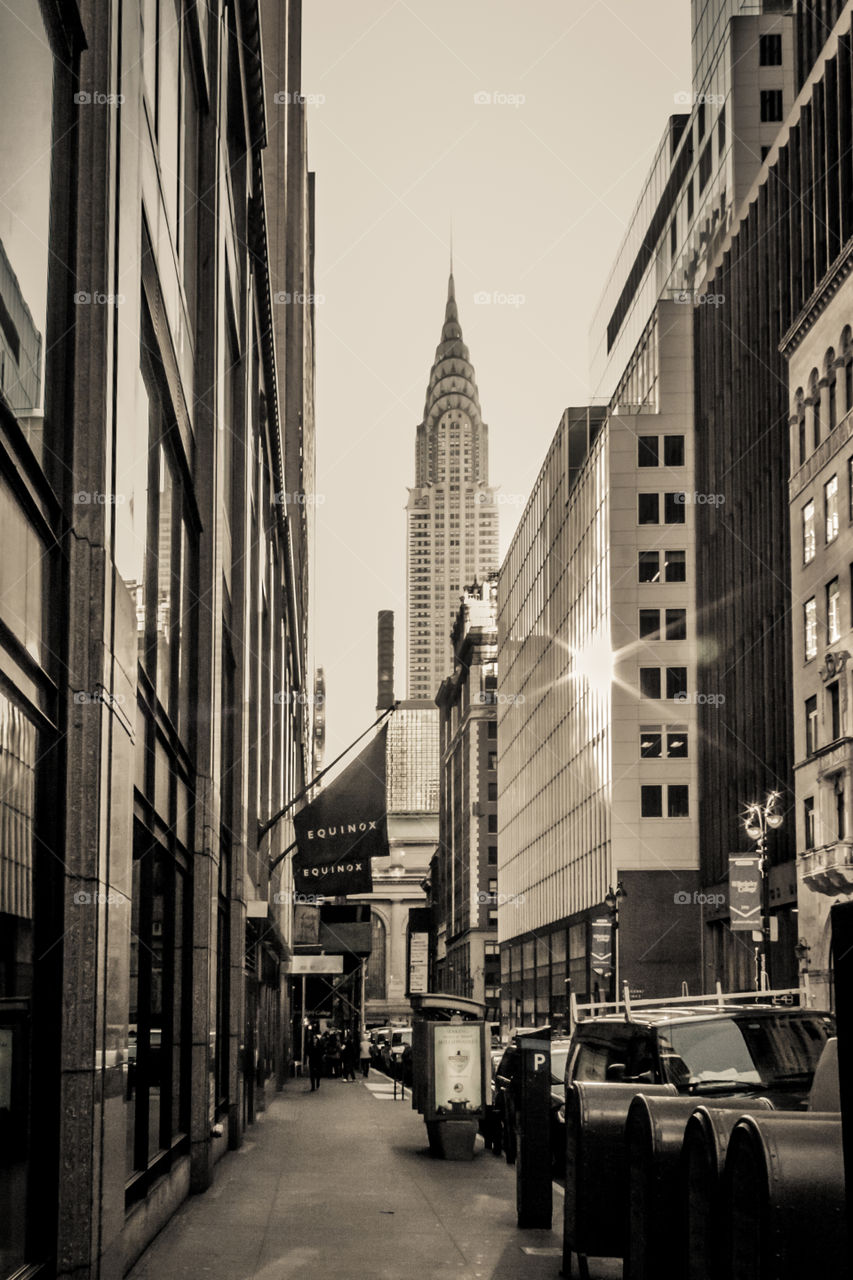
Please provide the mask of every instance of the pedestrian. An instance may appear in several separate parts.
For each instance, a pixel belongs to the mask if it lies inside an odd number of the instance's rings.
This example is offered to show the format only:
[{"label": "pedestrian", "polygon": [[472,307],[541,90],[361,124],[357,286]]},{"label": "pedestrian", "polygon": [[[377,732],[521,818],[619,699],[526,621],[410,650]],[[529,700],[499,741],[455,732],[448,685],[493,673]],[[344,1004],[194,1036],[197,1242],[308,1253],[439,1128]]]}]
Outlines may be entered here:
[{"label": "pedestrian", "polygon": [[355,1082],[355,1069],[359,1053],[358,1045],[353,1031],[347,1031],[342,1051],[343,1069],[343,1073],[344,1079],[348,1082]]},{"label": "pedestrian", "polygon": [[324,1054],[324,1048],[323,1043],[319,1035],[315,1034],[312,1039],[308,1052],[308,1059],[311,1091],[319,1090],[321,1078],[323,1074]]},{"label": "pedestrian", "polygon": [[328,1031],[325,1046],[325,1054],[328,1073],[332,1078],[336,1078],[340,1076],[341,1058],[340,1046],[337,1033]]},{"label": "pedestrian", "polygon": [[361,1036],[359,1049],[362,1074],[364,1078],[368,1078],[371,1059],[371,1043],[366,1031],[362,1031]]}]

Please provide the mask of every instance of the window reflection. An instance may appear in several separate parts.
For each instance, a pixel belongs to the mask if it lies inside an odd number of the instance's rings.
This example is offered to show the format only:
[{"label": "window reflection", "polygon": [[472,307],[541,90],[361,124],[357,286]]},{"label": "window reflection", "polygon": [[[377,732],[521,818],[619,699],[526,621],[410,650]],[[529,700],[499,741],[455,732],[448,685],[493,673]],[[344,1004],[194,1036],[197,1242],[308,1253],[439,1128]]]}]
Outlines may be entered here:
[{"label": "window reflection", "polygon": [[173,469],[165,448],[161,443],[159,450],[159,489],[158,518],[156,535],[157,547],[156,666],[156,680],[158,696],[165,707],[170,707],[172,664],[171,646],[173,615],[173,569],[172,562],[174,490]]},{"label": "window reflection", "polygon": [[4,177],[0,199],[0,389],[8,405],[16,412],[38,456],[41,452],[44,376],[43,372],[47,290],[53,88],[53,60],[37,0],[7,0],[5,30],[14,33],[14,38],[0,41],[0,119],[4,123],[0,140],[0,170]]}]

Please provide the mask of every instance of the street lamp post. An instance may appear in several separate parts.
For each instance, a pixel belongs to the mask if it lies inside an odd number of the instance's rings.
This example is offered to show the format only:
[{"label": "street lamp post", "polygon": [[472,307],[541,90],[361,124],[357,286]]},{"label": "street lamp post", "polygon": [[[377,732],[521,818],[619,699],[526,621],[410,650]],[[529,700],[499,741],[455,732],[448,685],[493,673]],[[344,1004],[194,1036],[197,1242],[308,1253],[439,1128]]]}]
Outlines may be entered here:
[{"label": "street lamp post", "polygon": [[611,914],[613,938],[614,992],[614,1000],[618,1003],[620,997],[619,982],[620,978],[619,967],[619,900],[627,895],[621,880],[618,880],[615,889],[608,885],[608,891],[604,899],[605,904]]},{"label": "street lamp post", "polygon": [[769,952],[770,930],[769,897],[769,874],[770,866],[767,850],[767,831],[779,829],[784,819],[777,806],[780,798],[780,793],[775,791],[768,794],[763,804],[752,802],[748,804],[744,824],[745,832],[750,839],[756,842],[756,850],[759,856],[759,870],[762,877],[762,944],[760,977],[756,984],[759,989],[767,989],[769,982]]}]

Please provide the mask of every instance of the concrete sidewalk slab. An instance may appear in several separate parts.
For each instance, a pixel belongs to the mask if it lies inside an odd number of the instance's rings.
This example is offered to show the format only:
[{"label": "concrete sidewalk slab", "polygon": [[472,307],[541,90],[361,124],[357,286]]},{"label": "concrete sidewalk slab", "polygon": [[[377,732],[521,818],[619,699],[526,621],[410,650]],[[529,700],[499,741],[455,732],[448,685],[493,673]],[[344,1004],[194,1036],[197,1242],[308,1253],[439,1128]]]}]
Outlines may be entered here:
[{"label": "concrete sidewalk slab", "polygon": [[[376,1097],[360,1079],[355,1083],[327,1079],[313,1095],[303,1080],[291,1081],[247,1135],[244,1146],[221,1160],[212,1189],[187,1201],[129,1274],[131,1280],[163,1280],[182,1277],[210,1280],[340,1280],[556,1280],[561,1266],[562,1196],[555,1193],[553,1231],[519,1230],[516,1225],[515,1170],[483,1148],[479,1138],[473,1162],[447,1162],[430,1157],[424,1124],[409,1102]],[[622,1266],[592,1263],[592,1274],[615,1278]]]}]

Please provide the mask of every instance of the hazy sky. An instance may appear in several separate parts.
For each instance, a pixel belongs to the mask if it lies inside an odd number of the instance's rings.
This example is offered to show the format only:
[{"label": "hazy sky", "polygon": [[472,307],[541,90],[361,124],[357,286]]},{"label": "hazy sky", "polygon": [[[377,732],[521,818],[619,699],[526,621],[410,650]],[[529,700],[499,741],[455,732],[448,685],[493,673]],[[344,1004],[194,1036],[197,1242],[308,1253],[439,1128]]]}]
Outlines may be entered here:
[{"label": "hazy sky", "polygon": [[327,761],[373,720],[376,693],[376,614],[385,607],[396,612],[397,697],[405,697],[405,501],[414,477],[414,440],[445,309],[451,219],[457,299],[490,436],[490,479],[506,496],[501,508],[501,553],[505,551],[564,407],[588,400],[589,322],[676,94],[690,89],[690,0],[375,0],[305,0],[303,92],[315,99],[308,112],[310,164],[317,174],[317,477],[314,657],[327,677]]}]

